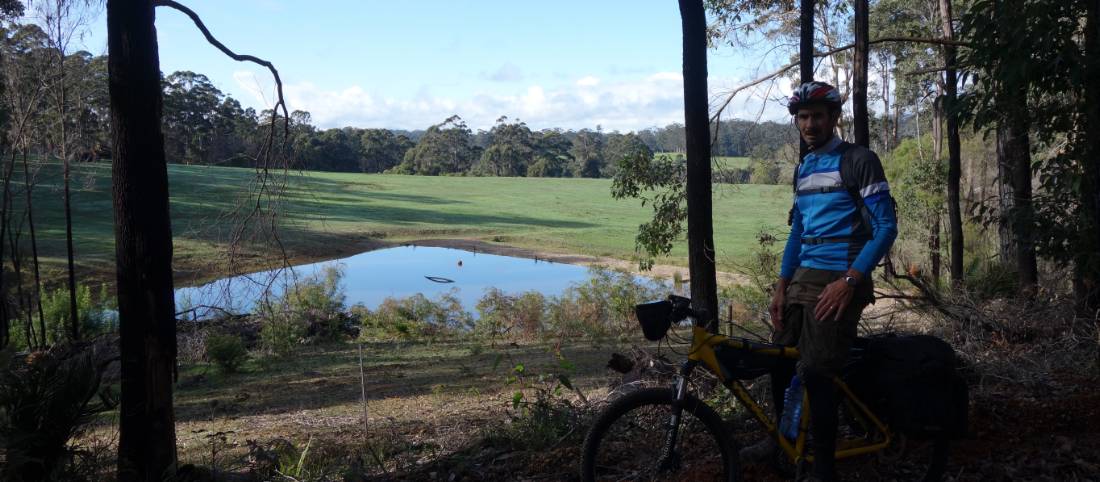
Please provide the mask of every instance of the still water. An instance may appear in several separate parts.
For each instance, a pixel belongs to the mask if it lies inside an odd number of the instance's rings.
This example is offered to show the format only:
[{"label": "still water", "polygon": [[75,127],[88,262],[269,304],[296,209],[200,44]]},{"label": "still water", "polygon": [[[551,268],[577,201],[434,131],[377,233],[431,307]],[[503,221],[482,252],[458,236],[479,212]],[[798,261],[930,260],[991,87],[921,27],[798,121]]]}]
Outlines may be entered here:
[{"label": "still water", "polygon": [[[343,272],[341,287],[348,305],[361,304],[373,309],[388,297],[401,298],[420,293],[432,299],[454,289],[465,310],[474,312],[476,304],[488,288],[495,287],[512,295],[533,290],[548,295],[558,295],[571,285],[588,280],[588,268],[580,266],[530,259],[494,255],[447,248],[405,246],[367,252],[342,259],[298,266],[287,270],[262,272],[222,279],[201,286],[178,289],[175,294],[177,311],[203,306],[216,306],[235,313],[249,313],[269,283],[273,294],[279,295],[297,279],[323,275],[327,267],[336,266]],[[199,318],[216,314],[207,309],[197,309],[194,314]]]}]

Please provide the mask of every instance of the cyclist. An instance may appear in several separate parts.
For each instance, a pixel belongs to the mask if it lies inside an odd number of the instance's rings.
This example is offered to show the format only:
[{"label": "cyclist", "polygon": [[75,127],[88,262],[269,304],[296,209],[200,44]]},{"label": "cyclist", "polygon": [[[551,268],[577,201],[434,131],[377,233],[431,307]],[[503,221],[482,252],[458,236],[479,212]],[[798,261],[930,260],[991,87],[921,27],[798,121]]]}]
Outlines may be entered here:
[{"label": "cyclist", "polygon": [[[790,216],[791,232],[784,251],[780,275],[770,306],[775,342],[798,347],[801,357],[797,370],[809,395],[812,444],[815,461],[809,480],[835,481],[834,456],[836,441],[838,393],[830,378],[844,366],[856,335],[858,321],[864,308],[874,300],[871,272],[887,252],[897,235],[895,212],[882,166],[876,154],[866,148],[842,141],[835,133],[843,104],[834,86],[820,82],[809,82],[801,85],[789,100],[788,107],[802,138],[811,149],[796,169],[794,183],[794,201]],[[782,411],[784,390],[796,370],[792,363],[772,371],[773,400],[777,421]],[[771,437],[742,451],[741,458],[746,461],[761,461],[773,455],[779,447]]]}]

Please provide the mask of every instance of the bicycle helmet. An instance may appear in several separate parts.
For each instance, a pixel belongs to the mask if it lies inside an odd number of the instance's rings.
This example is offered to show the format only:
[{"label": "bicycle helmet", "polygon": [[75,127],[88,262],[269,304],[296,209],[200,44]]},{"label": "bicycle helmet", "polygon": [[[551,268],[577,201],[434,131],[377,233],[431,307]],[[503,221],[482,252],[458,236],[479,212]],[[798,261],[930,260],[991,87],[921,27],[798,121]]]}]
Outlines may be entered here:
[{"label": "bicycle helmet", "polygon": [[799,109],[806,105],[817,104],[825,104],[835,109],[841,109],[842,101],[837,89],[827,83],[814,81],[804,83],[799,86],[790,98],[788,102],[788,110],[791,115],[796,115]]}]

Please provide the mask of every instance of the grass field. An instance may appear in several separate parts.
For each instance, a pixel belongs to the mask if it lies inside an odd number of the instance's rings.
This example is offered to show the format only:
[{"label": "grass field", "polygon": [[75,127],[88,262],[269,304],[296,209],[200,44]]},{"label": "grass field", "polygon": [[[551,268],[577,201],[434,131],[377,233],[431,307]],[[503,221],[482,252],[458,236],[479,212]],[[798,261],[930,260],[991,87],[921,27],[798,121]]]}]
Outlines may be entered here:
[{"label": "grass field", "polygon": [[[750,157],[720,156],[713,156],[712,159],[715,168],[727,169],[738,168],[742,169],[748,167],[751,161]],[[683,156],[683,154],[668,152],[660,152],[655,155],[668,157],[677,156]]]},{"label": "grass field", "polygon": [[[636,227],[650,217],[650,209],[636,200],[612,200],[609,179],[490,178],[436,177],[307,172],[291,174],[282,204],[280,240],[292,258],[303,261],[344,256],[386,243],[445,238],[478,240],[552,252],[584,254],[629,259],[633,253]],[[220,273],[234,220],[228,216],[245,195],[255,172],[249,169],[172,165],[169,170],[176,270],[207,277]],[[733,272],[752,250],[760,228],[784,226],[790,191],[784,186],[716,186],[714,214],[719,269]],[[82,271],[97,278],[109,279],[114,255],[109,163],[76,165],[73,178],[73,210],[76,257]],[[47,264],[47,277],[56,276],[64,261],[64,230],[59,164],[43,164],[35,191],[35,216],[40,254]],[[245,253],[256,265],[276,256],[275,244],[253,246]],[[679,243],[667,264],[686,264],[686,243]],[[16,193],[13,213],[22,211],[22,194]]]}]

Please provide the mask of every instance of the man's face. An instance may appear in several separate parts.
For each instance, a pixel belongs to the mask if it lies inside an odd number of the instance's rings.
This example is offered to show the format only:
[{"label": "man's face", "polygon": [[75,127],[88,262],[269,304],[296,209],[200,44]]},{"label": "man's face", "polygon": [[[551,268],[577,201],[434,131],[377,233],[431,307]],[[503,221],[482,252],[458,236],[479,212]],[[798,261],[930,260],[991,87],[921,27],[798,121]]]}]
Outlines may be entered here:
[{"label": "man's face", "polygon": [[826,104],[812,104],[798,109],[795,121],[802,139],[812,147],[819,147],[832,138],[839,116],[834,116]]}]

